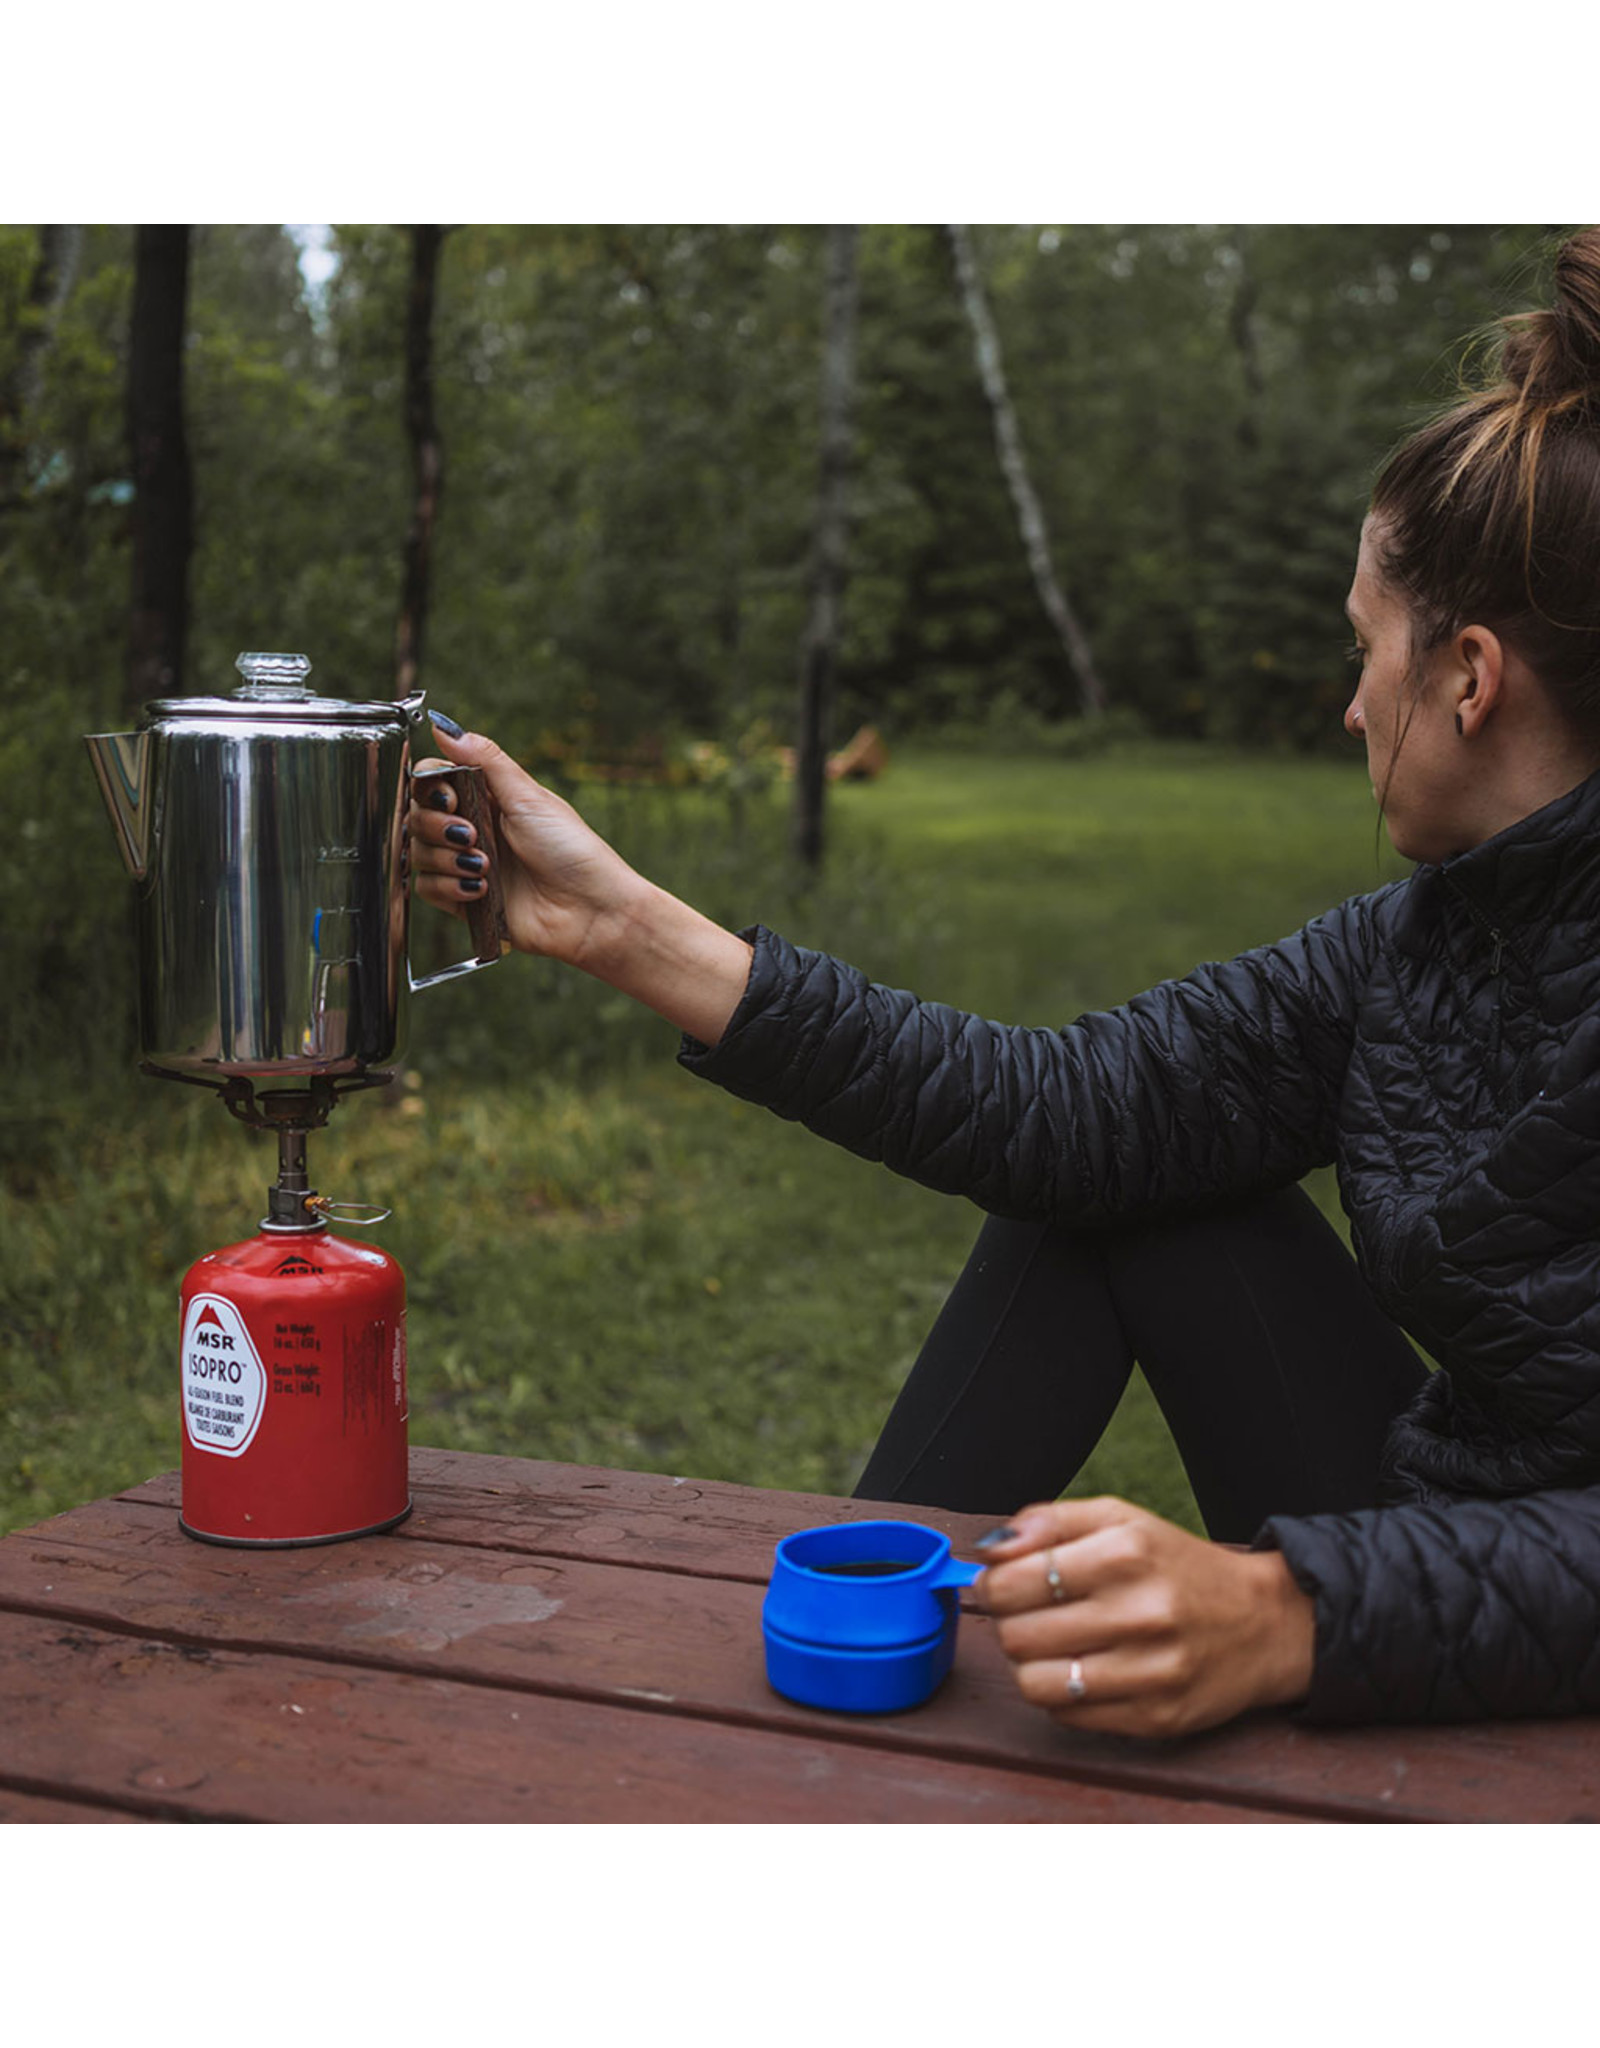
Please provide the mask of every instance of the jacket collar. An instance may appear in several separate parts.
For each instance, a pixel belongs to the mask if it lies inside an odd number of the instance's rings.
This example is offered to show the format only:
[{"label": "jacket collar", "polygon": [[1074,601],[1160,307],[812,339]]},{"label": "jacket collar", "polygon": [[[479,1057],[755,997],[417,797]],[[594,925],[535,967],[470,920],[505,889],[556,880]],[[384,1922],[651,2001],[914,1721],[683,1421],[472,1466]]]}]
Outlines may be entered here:
[{"label": "jacket collar", "polygon": [[1501,927],[1549,923],[1577,916],[1590,921],[1600,914],[1600,773],[1596,773],[1567,793],[1474,848],[1439,865],[1434,871],[1482,917]]}]

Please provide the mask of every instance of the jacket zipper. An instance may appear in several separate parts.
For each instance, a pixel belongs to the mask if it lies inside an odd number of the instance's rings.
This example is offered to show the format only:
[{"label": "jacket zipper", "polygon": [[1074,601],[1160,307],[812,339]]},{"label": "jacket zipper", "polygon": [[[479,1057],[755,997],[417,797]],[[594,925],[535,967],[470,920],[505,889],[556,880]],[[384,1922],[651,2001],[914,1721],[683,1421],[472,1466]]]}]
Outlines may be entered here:
[{"label": "jacket zipper", "polygon": [[1477,930],[1491,945],[1490,975],[1492,987],[1492,1005],[1486,1059],[1490,1089],[1501,1109],[1505,1109],[1506,1103],[1495,1077],[1503,1038],[1503,994],[1502,965],[1505,941],[1503,931],[1489,924],[1469,894],[1457,887],[1455,892],[1466,907]]},{"label": "jacket zipper", "polygon": [[1491,930],[1489,935],[1493,942],[1493,952],[1491,964],[1491,979],[1493,986],[1493,1002],[1489,1046],[1490,1082],[1498,1096],[1499,1090],[1494,1078],[1499,1062],[1502,1039],[1503,984],[1501,978],[1501,965],[1504,939],[1498,930]]}]

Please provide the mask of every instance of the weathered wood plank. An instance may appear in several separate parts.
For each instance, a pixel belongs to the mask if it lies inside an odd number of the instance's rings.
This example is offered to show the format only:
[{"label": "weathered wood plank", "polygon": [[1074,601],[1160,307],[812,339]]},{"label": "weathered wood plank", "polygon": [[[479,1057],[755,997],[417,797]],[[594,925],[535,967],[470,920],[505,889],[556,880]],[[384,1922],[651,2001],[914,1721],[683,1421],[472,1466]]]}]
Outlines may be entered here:
[{"label": "weathered wood plank", "polygon": [[[960,1548],[992,1525],[992,1518],[737,1486],[732,1484],[412,1446],[411,1465],[415,1512],[397,1533],[407,1538],[626,1564],[631,1568],[696,1572],[766,1584],[778,1539],[802,1527],[887,1517],[918,1520],[945,1531]],[[177,1507],[179,1500],[178,1474],[169,1472],[117,1496],[126,1501]]]},{"label": "weathered wood plank", "polygon": [[126,1823],[149,1824],[149,1815],[73,1800],[33,1794],[0,1785],[0,1825],[23,1824],[51,1825],[97,1823]]},{"label": "weathered wood plank", "polygon": [[[974,1760],[1057,1773],[1063,1766],[1047,1725],[1022,1706],[993,1644],[963,1663],[936,1700],[916,1713],[873,1724],[814,1713],[774,1694],[766,1682],[759,1619],[762,1589],[750,1583],[382,1537],[329,1547],[257,1552],[198,1544],[180,1533],[173,1517],[120,1501],[94,1503],[0,1544],[0,1605],[93,1625],[243,1651],[256,1649],[620,1702],[646,1701],[696,1715],[818,1733],[821,1739],[908,1745],[920,1754],[969,1753]],[[988,1636],[987,1623],[976,1616],[963,1626],[974,1636]],[[1028,1753],[1016,1754],[1019,1733],[1028,1736]],[[950,1731],[939,1730],[958,1700]]]},{"label": "weathered wood plank", "polygon": [[1177,1743],[1152,1745],[1070,1734],[1022,1703],[985,1619],[965,1618],[955,1673],[936,1699],[917,1712],[874,1722],[817,1715],[780,1699],[765,1684],[759,1629],[760,1588],[743,1582],[426,1542],[398,1535],[319,1549],[251,1553],[192,1543],[169,1516],[123,1502],[97,1503],[0,1543],[0,1603],[203,1643],[266,1649],[609,1701],[648,1700],[678,1711],[776,1729],[821,1730],[824,1739],[1019,1769],[1162,1796],[1223,1801],[1345,1819],[1570,1820],[1600,1815],[1600,1726],[1590,1721],[1429,1730],[1307,1730],[1274,1716]]},{"label": "weathered wood plank", "polygon": [[312,1666],[291,1657],[183,1647],[15,1613],[0,1613],[0,1723],[9,1771],[32,1782],[119,1799],[157,1818],[351,1823],[536,1822],[1218,1822],[1272,1817],[1219,1806],[1154,1798],[980,1765],[946,1764],[931,1772],[924,1758],[762,1730],[356,1667]]}]

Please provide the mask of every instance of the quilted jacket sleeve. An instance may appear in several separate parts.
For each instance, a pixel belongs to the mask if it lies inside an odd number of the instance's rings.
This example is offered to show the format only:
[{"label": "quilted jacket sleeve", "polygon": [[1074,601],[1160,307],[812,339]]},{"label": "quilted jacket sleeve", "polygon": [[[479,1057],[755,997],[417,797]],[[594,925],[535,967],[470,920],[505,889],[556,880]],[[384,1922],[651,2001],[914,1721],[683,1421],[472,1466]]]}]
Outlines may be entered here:
[{"label": "quilted jacket sleeve", "polygon": [[1255,1547],[1277,1548],[1316,1609],[1315,1677],[1301,1715],[1319,1722],[1410,1722],[1553,1716],[1600,1711],[1600,1487],[1539,1493],[1516,1499],[1389,1507],[1352,1513],[1268,1521]]},{"label": "quilted jacket sleeve", "polygon": [[1086,1015],[1062,1031],[1004,1026],[876,984],[830,956],[799,949],[760,927],[748,932],[756,953],[746,994],[715,1050],[688,1039],[680,1056],[685,1067],[894,1171],[1000,1215],[1093,1221],[1176,1208],[1215,1196],[1289,1184],[1333,1156],[1334,1128],[1371,936],[1371,902],[1355,898],[1287,940],[1158,986],[1116,1010]]}]

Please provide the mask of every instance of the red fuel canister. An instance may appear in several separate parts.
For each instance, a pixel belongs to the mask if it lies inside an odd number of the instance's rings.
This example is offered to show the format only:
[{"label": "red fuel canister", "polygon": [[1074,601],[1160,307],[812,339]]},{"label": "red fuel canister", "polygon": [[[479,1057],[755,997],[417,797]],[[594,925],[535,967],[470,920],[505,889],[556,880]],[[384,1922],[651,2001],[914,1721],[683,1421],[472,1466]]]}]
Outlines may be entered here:
[{"label": "red fuel canister", "polygon": [[182,1528],[202,1540],[235,1545],[306,1545],[371,1533],[393,1526],[409,1513],[405,1285],[401,1265],[379,1249],[335,1237],[318,1221],[303,1228],[265,1227],[256,1236],[203,1256],[186,1274],[181,1290]]}]

